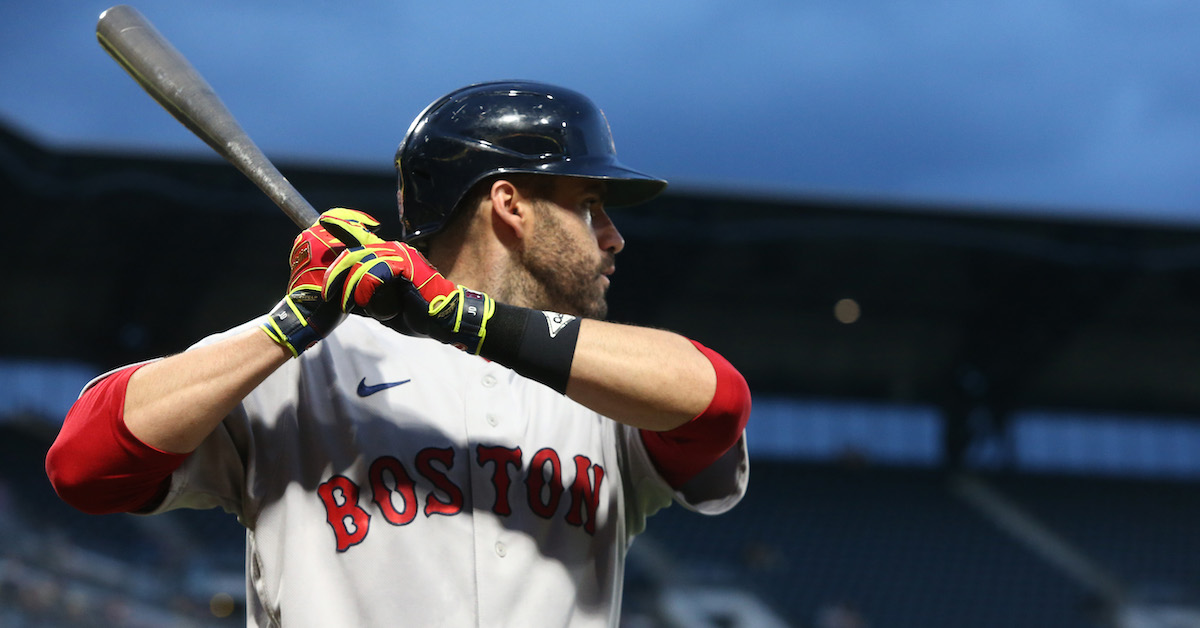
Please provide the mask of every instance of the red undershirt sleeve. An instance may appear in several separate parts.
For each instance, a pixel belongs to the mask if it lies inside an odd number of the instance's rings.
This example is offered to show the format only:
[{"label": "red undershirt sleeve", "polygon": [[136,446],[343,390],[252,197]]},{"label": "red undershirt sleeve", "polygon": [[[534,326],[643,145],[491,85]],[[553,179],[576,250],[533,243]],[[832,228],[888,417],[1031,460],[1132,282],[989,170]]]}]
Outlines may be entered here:
[{"label": "red undershirt sleeve", "polygon": [[46,457],[46,471],[53,488],[63,500],[78,509],[91,514],[135,512],[157,504],[169,486],[169,477],[189,455],[165,452],[146,445],[129,431],[122,417],[128,380],[141,365],[136,365],[114,372],[86,389],[68,412],[62,428]]},{"label": "red undershirt sleeve", "polygon": [[645,447],[660,473],[672,488],[678,489],[694,476],[718,459],[737,443],[743,432],[750,413],[751,399],[748,385],[740,373],[719,354],[693,340],[693,344],[709,359],[715,370],[717,381],[713,398],[706,410],[689,422],[672,430],[661,432],[639,430]]}]

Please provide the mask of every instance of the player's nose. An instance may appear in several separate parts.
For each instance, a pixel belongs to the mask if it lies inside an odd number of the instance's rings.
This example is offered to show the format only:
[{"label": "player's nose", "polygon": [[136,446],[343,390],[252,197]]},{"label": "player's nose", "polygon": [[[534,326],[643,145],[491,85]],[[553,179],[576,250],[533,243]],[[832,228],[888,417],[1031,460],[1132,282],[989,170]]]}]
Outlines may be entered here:
[{"label": "player's nose", "polygon": [[600,249],[615,254],[620,252],[625,247],[625,241],[616,226],[611,220],[605,211],[602,210],[595,213],[592,226]]}]

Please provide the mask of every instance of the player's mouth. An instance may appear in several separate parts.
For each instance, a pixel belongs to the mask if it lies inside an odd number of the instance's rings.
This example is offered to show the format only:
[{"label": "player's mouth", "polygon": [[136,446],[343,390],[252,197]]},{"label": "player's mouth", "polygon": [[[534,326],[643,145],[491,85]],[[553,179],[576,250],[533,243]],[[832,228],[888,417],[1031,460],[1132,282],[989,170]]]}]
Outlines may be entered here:
[{"label": "player's mouth", "polygon": [[601,269],[600,272],[600,279],[602,284],[607,288],[611,283],[611,275],[615,273],[615,266],[608,266]]}]

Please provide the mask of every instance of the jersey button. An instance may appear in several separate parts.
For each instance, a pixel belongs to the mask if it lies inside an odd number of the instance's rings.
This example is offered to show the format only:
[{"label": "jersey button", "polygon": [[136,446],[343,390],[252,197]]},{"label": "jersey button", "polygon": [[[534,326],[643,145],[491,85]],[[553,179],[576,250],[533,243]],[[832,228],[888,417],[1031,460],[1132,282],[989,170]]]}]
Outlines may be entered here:
[{"label": "jersey button", "polygon": [[506,546],[501,542],[497,542],[495,545],[495,550],[497,555],[502,558],[506,556],[507,552]]},{"label": "jersey button", "polygon": [[481,381],[482,385],[488,388],[494,387],[497,382],[496,378],[493,375],[489,374],[483,377]]},{"label": "jersey button", "polygon": [[493,414],[487,414],[486,420],[488,424],[494,427],[498,425],[499,419]]}]

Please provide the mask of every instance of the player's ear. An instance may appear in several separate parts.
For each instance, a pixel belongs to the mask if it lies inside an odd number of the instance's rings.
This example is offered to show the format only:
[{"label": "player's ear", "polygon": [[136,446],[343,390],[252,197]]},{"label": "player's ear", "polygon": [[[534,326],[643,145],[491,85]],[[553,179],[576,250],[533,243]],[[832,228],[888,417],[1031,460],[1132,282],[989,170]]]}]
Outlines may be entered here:
[{"label": "player's ear", "polygon": [[525,238],[528,233],[532,211],[531,201],[521,193],[514,183],[506,179],[499,179],[492,183],[490,191],[490,206],[493,223],[506,232],[502,237],[512,237],[520,240]]}]

